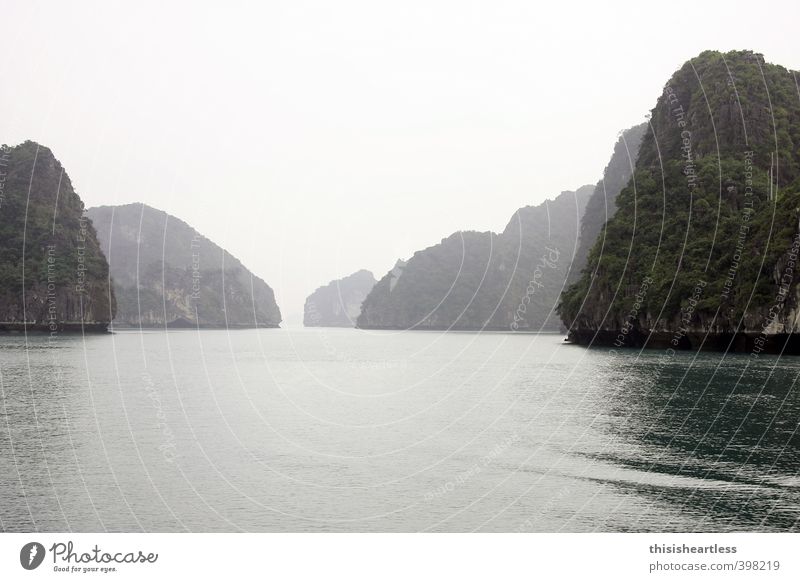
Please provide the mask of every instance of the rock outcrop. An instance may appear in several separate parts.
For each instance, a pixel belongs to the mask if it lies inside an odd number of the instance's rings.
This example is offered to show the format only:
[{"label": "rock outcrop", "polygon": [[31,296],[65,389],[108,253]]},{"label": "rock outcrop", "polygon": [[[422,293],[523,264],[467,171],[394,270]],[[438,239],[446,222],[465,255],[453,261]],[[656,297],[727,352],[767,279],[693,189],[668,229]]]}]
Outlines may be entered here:
[{"label": "rock outcrop", "polygon": [[366,270],[361,270],[344,278],[335,280],[324,286],[319,288],[306,299],[303,322],[305,327],[354,327],[361,310],[362,303],[376,283],[373,274]]},{"label": "rock outcrop", "polygon": [[616,144],[611,159],[603,172],[603,178],[599,181],[587,203],[581,222],[579,241],[569,278],[569,283],[573,283],[579,279],[587,261],[590,251],[601,234],[606,223],[616,212],[616,199],[620,192],[629,182],[632,176],[642,139],[647,128],[647,124],[643,123],[622,132]]},{"label": "rock outcrop", "polygon": [[115,295],[109,285],[108,266],[91,222],[84,213],[84,206],[65,170],[49,149],[30,140],[15,147],[0,146],[0,286],[0,331],[105,331],[115,312]]},{"label": "rock outcrop", "polygon": [[691,60],[671,77],[652,112],[650,125],[642,142],[633,178],[617,198],[617,209],[590,253],[583,276],[563,294],[560,311],[572,341],[587,344],[750,351],[754,356],[766,351],[800,353],[797,326],[800,317],[797,261],[800,248],[800,99],[797,92],[799,74],[766,62],[762,56],[745,50],[722,53],[708,51]]},{"label": "rock outcrop", "polygon": [[417,252],[407,261],[401,261],[377,283],[363,304],[357,324],[360,328],[390,329],[488,330],[525,331],[558,330],[561,325],[554,309],[571,266],[577,243],[580,220],[593,186],[585,186],[574,192],[566,192],[535,207],[525,207],[515,213],[502,233],[465,231],[453,234],[436,245]]},{"label": "rock outcrop", "polygon": [[254,275],[234,257],[181,220],[164,212],[140,203],[117,206],[102,206],[89,209],[88,213],[95,225],[101,245],[108,258],[118,303],[117,315],[113,323],[115,327],[177,327],[227,328],[278,327],[281,317],[272,289],[261,279]]}]

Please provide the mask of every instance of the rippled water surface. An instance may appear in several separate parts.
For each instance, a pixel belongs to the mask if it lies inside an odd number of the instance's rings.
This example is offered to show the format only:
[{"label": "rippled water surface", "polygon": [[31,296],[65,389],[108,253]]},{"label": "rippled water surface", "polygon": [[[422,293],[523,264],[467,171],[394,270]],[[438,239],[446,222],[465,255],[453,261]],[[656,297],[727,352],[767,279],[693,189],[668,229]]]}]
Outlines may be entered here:
[{"label": "rippled water surface", "polygon": [[738,355],[592,350],[562,344],[562,335],[530,335],[368,331],[328,329],[132,332],[86,337],[7,336],[0,338],[1,407],[0,412],[0,524],[5,531],[422,531],[708,531],[797,529],[800,512],[800,441],[797,434],[800,405],[796,384],[800,359]]}]

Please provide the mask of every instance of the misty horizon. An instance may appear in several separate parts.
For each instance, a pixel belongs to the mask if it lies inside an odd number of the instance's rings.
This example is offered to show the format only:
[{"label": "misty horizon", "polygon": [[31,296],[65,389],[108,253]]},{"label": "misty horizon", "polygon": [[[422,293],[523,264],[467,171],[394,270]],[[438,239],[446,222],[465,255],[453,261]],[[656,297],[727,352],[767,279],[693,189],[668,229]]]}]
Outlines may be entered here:
[{"label": "misty horizon", "polygon": [[[356,1],[331,7],[307,3],[262,6],[243,20],[236,4],[190,10],[144,3],[134,11],[99,3],[78,8],[32,2],[7,7],[3,16],[17,26],[0,40],[5,55],[4,78],[19,80],[2,86],[0,140],[11,145],[30,139],[50,148],[64,165],[87,207],[142,202],[182,219],[235,256],[273,288],[286,319],[302,314],[305,298],[319,286],[364,268],[380,279],[395,263],[459,230],[500,231],[518,208],[536,205],[565,191],[598,181],[620,131],[643,121],[672,71],[704,50],[754,49],[768,60],[798,70],[800,61],[791,43],[791,18],[772,21],[768,33],[733,39],[727,30],[737,27],[746,4],[727,4],[725,12],[687,2],[662,13],[658,27],[649,27],[637,4],[581,7],[585,19],[573,20],[569,3],[537,8],[514,2],[501,4],[413,3],[390,9]],[[718,23],[703,35],[686,35],[686,15]],[[23,58],[14,58],[31,39],[37,43]],[[181,43],[173,43],[173,30],[183,30]]]}]

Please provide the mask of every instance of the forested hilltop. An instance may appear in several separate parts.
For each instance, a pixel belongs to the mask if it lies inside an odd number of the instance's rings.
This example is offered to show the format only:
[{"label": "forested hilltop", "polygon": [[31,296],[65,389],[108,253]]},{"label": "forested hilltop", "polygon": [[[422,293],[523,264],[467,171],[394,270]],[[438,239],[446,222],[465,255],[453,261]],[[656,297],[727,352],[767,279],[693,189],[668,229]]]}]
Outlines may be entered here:
[{"label": "forested hilltop", "polygon": [[346,277],[332,281],[328,284],[319,288],[306,299],[304,310],[304,327],[354,327],[361,310],[362,303],[376,283],[372,273],[367,270],[360,270]]},{"label": "forested hilltop", "polygon": [[30,140],[15,147],[0,146],[0,277],[0,331],[33,330],[54,332],[65,331],[105,331],[114,314],[115,302],[113,289],[109,288],[107,262],[101,250],[91,221],[84,216],[84,206],[65,170],[49,149]]},{"label": "forested hilltop", "polygon": [[453,234],[436,245],[417,252],[407,261],[401,261],[377,283],[364,302],[356,325],[361,328],[400,329],[508,330],[559,330],[560,323],[554,309],[570,268],[578,238],[578,229],[587,199],[593,190],[593,186],[585,186],[574,192],[566,192],[535,207],[525,207],[515,213],[502,233],[465,231]]},{"label": "forested hilltop", "polygon": [[244,267],[241,262],[181,220],[162,211],[141,203],[118,206],[102,206],[89,209],[88,214],[94,222],[102,247],[108,258],[118,303],[114,326],[175,327],[277,327],[282,319],[272,290],[267,284]]},{"label": "forested hilltop", "polygon": [[753,351],[799,351],[793,331],[799,313],[796,262],[800,240],[800,97],[797,73],[764,61],[763,56],[749,51],[707,52],[687,62],[669,81],[651,114],[650,126],[643,139],[633,178],[617,198],[617,210],[590,252],[584,275],[563,294],[560,312],[574,342],[623,345],[735,349]]}]

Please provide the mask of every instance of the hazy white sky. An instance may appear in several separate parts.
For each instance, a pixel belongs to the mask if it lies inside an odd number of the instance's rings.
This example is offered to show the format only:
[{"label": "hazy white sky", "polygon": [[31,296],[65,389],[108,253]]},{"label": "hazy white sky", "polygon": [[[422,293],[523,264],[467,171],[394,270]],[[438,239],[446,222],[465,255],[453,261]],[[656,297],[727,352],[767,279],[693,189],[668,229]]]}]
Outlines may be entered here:
[{"label": "hazy white sky", "polygon": [[800,69],[797,29],[800,6],[797,2],[548,2],[487,0],[303,1],[245,3],[77,2],[2,0],[0,46],[0,142],[14,144],[30,138],[50,147],[65,166],[87,206],[142,201],[176,215],[231,252],[274,288],[285,318],[301,311],[306,294],[332,279],[368,267],[379,279],[395,262],[459,229],[500,230],[516,209],[599,179],[619,130],[642,121],[673,71],[702,50],[752,49],[789,68]]}]

